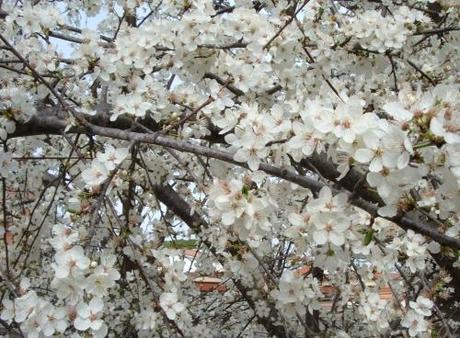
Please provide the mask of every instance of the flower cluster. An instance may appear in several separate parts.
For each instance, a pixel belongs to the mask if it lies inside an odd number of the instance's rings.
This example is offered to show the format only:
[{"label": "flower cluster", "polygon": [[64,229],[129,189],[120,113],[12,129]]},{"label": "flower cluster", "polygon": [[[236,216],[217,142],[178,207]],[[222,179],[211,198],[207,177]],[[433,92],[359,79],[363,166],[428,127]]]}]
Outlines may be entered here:
[{"label": "flower cluster", "polygon": [[[108,255],[101,255],[100,264],[93,262],[86,256],[82,247],[76,243],[80,240],[78,232],[69,227],[58,224],[53,227],[54,237],[49,241],[56,251],[56,257],[53,266],[56,275],[50,285],[56,289],[57,296],[69,306],[71,310],[71,317],[74,317],[74,327],[81,332],[90,329],[95,337],[105,337],[107,330],[107,326],[101,318],[103,312],[104,304],[102,299],[107,293],[108,289],[115,287],[115,283],[120,277],[118,271],[114,269],[115,257]],[[89,302],[84,301],[89,298]]]},{"label": "flower cluster", "polygon": [[211,211],[210,216],[221,221],[223,225],[230,228],[237,233],[240,239],[245,240],[250,239],[252,240],[260,238],[269,232],[271,228],[270,214],[271,216],[270,208],[273,204],[262,195],[259,197],[256,192],[252,191],[246,184],[239,180],[234,179],[230,181],[218,180],[214,180],[214,187],[210,193]]},{"label": "flower cluster", "polygon": [[129,148],[119,148],[115,149],[112,145],[107,145],[105,148],[105,152],[97,154],[96,158],[92,161],[90,166],[82,172],[82,178],[86,185],[90,187],[94,187],[99,185],[105,182],[108,177],[110,172],[114,170],[127,156],[129,152]]},{"label": "flower cluster", "polygon": [[390,311],[388,302],[380,298],[380,294],[373,292],[367,292],[361,295],[362,308],[361,306],[360,310],[366,319],[371,322],[374,322],[381,332],[385,331],[389,326],[389,320],[388,312]]},{"label": "flower cluster", "polygon": [[329,188],[326,187],[321,190],[317,199],[308,202],[303,213],[291,213],[289,216],[289,221],[296,228],[288,230],[287,235],[294,240],[298,235],[302,235],[317,245],[329,245],[340,246],[344,244],[347,237],[351,237],[350,229],[352,225],[351,219],[347,216],[347,212],[350,212],[346,194],[341,194],[334,196]]},{"label": "flower cluster", "polygon": [[408,328],[409,334],[412,338],[422,333],[428,332],[429,322],[424,318],[432,315],[433,302],[430,300],[422,296],[418,296],[415,303],[414,301],[409,301],[409,309],[404,317],[402,322],[402,326]]},{"label": "flower cluster", "polygon": [[2,116],[0,116],[0,139],[5,140],[9,134],[14,132],[16,127],[15,121],[22,122],[26,122],[35,114],[36,110],[34,104],[34,97],[21,89],[22,88],[8,87],[0,90],[0,112]]},{"label": "flower cluster", "polygon": [[32,337],[199,337],[318,336],[343,337],[455,335],[460,326],[456,319],[460,239],[460,164],[459,7],[455,1],[430,0],[418,1],[274,1],[224,0],[202,1],[87,0],[83,1],[0,1],[0,219],[0,278],[1,306],[0,335]]},{"label": "flower cluster", "polygon": [[305,278],[295,271],[286,270],[281,277],[279,283],[279,290],[273,290],[272,295],[277,301],[277,306],[284,312],[291,316],[295,316],[296,314],[305,315],[306,309],[311,314],[314,310],[318,310],[321,306],[318,300],[323,296],[320,290],[318,281],[314,278]]},{"label": "flower cluster", "polygon": [[30,282],[26,279],[22,279],[20,289],[21,295],[16,298],[12,301],[8,299],[3,299],[3,309],[0,318],[10,324],[13,320],[20,324],[21,330],[27,333],[27,338],[37,338],[41,336],[47,337],[51,337],[57,334],[63,334],[69,325],[68,321],[66,308],[62,306],[56,306],[45,299],[37,295],[36,291],[28,290]]},{"label": "flower cluster", "polygon": [[34,290],[28,290],[30,284],[28,280],[23,280],[20,287],[21,295],[12,301],[5,298],[3,304],[2,319],[8,322],[14,321],[21,324],[21,328],[27,333],[27,337],[33,338],[41,336],[50,337],[57,332],[63,334],[68,328],[71,323],[77,331],[86,331],[90,329],[94,337],[105,337],[107,333],[107,326],[102,319],[104,304],[102,299],[107,293],[108,289],[115,287],[115,282],[120,278],[120,274],[114,269],[115,257],[108,255],[101,255],[100,264],[93,262],[86,256],[82,247],[78,245],[79,237],[78,232],[67,226],[56,224],[53,228],[53,237],[48,241],[56,251],[55,260],[52,266],[55,273],[54,278],[50,284],[62,306],[56,306],[47,301]]},{"label": "flower cluster", "polygon": [[224,131],[229,130],[235,127],[234,133],[229,134],[225,136],[225,140],[238,150],[234,153],[234,160],[241,162],[246,162],[251,170],[257,170],[262,159],[267,158],[270,149],[266,146],[271,142],[285,136],[290,129],[290,125],[289,121],[285,120],[286,115],[282,106],[274,106],[270,112],[265,114],[260,113],[258,103],[250,105],[243,104],[239,107],[235,107],[235,111],[231,111],[226,114],[225,118],[218,121],[219,125]]},{"label": "flower cluster", "polygon": [[63,24],[63,20],[61,19],[59,11],[55,8],[50,8],[47,6],[31,6],[30,4],[26,4],[20,11],[16,11],[11,19],[23,30],[23,34],[31,34],[36,33],[47,32],[59,24]]},{"label": "flower cluster", "polygon": [[369,10],[351,19],[348,24],[344,29],[346,35],[350,36],[356,39],[363,48],[384,52],[388,50],[398,50],[403,48],[411,31],[415,27],[414,22],[425,22],[425,18],[420,11],[410,9],[404,6],[400,6],[396,12],[391,14],[375,10]]}]

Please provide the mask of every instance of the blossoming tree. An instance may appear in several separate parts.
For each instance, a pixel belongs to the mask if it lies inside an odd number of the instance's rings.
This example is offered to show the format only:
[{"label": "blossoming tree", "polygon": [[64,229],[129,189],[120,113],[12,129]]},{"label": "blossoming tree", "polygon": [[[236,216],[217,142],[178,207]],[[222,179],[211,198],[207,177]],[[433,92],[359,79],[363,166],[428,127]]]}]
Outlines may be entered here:
[{"label": "blossoming tree", "polygon": [[[460,3],[455,0],[260,0],[148,0],[22,1],[0,0],[0,173],[1,183],[0,304],[0,336],[13,337],[253,337],[257,334],[268,337],[458,337],[460,333]],[[196,271],[191,275],[174,256],[182,254],[169,243],[186,238],[196,239]],[[219,292],[200,293],[193,278],[212,275],[217,263],[223,270]],[[383,299],[378,291],[389,286],[392,295]],[[332,291],[328,298],[323,287],[326,280]]]}]

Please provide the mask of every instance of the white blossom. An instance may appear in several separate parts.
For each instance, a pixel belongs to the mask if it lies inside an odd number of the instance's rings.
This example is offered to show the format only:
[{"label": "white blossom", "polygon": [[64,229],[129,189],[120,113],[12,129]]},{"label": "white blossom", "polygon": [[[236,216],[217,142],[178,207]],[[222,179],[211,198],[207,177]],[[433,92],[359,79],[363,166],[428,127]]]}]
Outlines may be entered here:
[{"label": "white blossom", "polygon": [[178,314],[185,310],[185,305],[182,303],[178,301],[178,297],[176,293],[174,292],[165,292],[160,295],[160,305],[165,312],[166,315],[169,319],[174,320]]}]

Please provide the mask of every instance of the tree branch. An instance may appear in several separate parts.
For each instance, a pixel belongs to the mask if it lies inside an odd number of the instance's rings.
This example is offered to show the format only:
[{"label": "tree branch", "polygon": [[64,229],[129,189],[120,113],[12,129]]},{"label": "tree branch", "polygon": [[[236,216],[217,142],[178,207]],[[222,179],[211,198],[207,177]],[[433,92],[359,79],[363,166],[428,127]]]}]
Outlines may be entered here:
[{"label": "tree branch", "polygon": [[[152,134],[142,133],[114,128],[101,126],[91,123],[89,118],[86,127],[78,126],[68,131],[71,132],[90,132],[96,135],[129,141],[142,142],[166,147],[181,151],[216,159],[248,169],[248,164],[235,161],[233,158],[233,154],[226,151],[202,146],[188,142],[180,141],[170,137],[157,134]],[[460,249],[460,240],[445,235],[437,231],[435,227],[420,220],[416,220],[407,215],[398,215],[397,217],[385,218],[395,223],[405,230],[411,229],[431,238],[440,244],[456,249]],[[325,185],[311,177],[299,175],[288,169],[282,169],[265,163],[261,163],[259,169],[270,175],[289,181],[303,187],[308,188],[314,192],[321,190]],[[27,131],[39,134],[39,131],[44,134],[48,134],[51,130],[57,132],[66,128],[67,122],[56,117],[45,117],[40,119],[36,118],[33,122],[29,121]],[[353,199],[352,204],[368,212],[373,215],[377,215],[378,205],[374,204],[379,202],[376,196],[364,191],[360,188],[357,198]],[[352,191],[355,187],[356,181],[345,179],[344,186],[347,190]],[[19,125],[14,136],[21,135],[25,137],[24,132]],[[329,174],[333,173],[333,166],[327,166]],[[127,121],[120,120],[119,124],[124,125]],[[317,162],[316,165],[320,164],[325,166],[324,162]],[[95,123],[98,119],[97,117],[93,117]],[[340,191],[332,189],[336,194]],[[371,198],[367,201],[365,197]],[[352,184],[352,190],[350,190]]]}]

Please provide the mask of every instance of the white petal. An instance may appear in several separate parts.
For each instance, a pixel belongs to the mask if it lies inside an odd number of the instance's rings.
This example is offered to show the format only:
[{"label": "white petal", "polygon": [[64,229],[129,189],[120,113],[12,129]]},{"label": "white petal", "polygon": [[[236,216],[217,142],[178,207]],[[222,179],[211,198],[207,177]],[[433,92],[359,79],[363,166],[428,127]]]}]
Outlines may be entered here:
[{"label": "white petal", "polygon": [[313,238],[316,244],[321,245],[325,244],[328,240],[327,232],[325,231],[315,231],[313,234]]},{"label": "white petal", "polygon": [[392,190],[391,186],[388,184],[384,183],[380,185],[379,185],[377,189],[378,194],[383,198],[385,198],[389,196]]},{"label": "white petal", "polygon": [[301,135],[305,133],[305,132],[309,130],[304,124],[297,121],[294,121],[292,124],[292,128],[296,136],[297,135]]},{"label": "white petal", "polygon": [[369,172],[366,178],[366,179],[370,186],[372,187],[376,187],[382,184],[383,180],[383,178],[380,174]]},{"label": "white petal", "polygon": [[43,335],[45,336],[49,336],[53,335],[54,331],[55,331],[54,327],[46,323],[45,325],[41,325]]},{"label": "white petal", "polygon": [[334,195],[333,201],[336,206],[345,206],[348,201],[349,196],[345,193],[340,193],[335,196]]},{"label": "white petal", "polygon": [[343,140],[348,143],[353,143],[353,142],[355,139],[355,133],[350,129],[345,129],[344,131],[343,129],[342,138]]},{"label": "white petal", "polygon": [[408,153],[406,152],[405,152],[400,156],[398,158],[397,163],[397,167],[398,169],[402,169],[406,167],[408,165],[409,161],[410,158]]},{"label": "white petal", "polygon": [[260,159],[256,157],[253,156],[249,158],[247,163],[250,170],[254,171],[258,170],[260,163]]},{"label": "white petal", "polygon": [[378,214],[383,217],[393,217],[397,215],[397,209],[395,206],[389,205],[378,209]]},{"label": "white petal", "polygon": [[76,261],[76,265],[77,265],[79,269],[84,270],[88,268],[90,263],[90,259],[84,256],[85,257],[81,257]]},{"label": "white petal", "polygon": [[97,320],[93,320],[90,325],[91,329],[95,331],[99,330],[104,322],[102,320],[98,319]]},{"label": "white petal", "polygon": [[297,149],[302,148],[305,142],[305,140],[303,137],[299,136],[295,136],[291,138],[287,144],[288,147],[293,149]]},{"label": "white petal", "polygon": [[290,213],[288,217],[289,222],[294,225],[297,226],[305,225],[304,224],[304,219],[300,214],[294,213]]},{"label": "white petal", "polygon": [[55,277],[60,279],[65,278],[69,275],[69,269],[67,265],[61,264],[63,265],[56,265],[54,266],[55,272]]},{"label": "white petal", "polygon": [[103,310],[104,304],[101,298],[97,297],[95,297],[90,301],[89,305],[93,313],[97,313]]},{"label": "white petal", "polygon": [[376,149],[379,145],[379,137],[373,132],[368,132],[363,135],[363,140],[367,148],[374,149]]},{"label": "white petal", "polygon": [[383,169],[382,162],[381,158],[377,157],[372,160],[369,166],[369,171],[374,172],[379,172]]},{"label": "white petal", "polygon": [[453,174],[458,178],[460,178],[460,166],[455,166],[457,167],[451,167],[450,169]]},{"label": "white petal", "polygon": [[230,225],[234,223],[235,219],[235,213],[233,212],[227,212],[222,215],[222,221],[224,225]]},{"label": "white petal", "polygon": [[319,194],[318,199],[323,200],[330,200],[332,197],[332,192],[330,188],[326,186],[325,186],[320,190]]},{"label": "white petal", "polygon": [[451,144],[456,144],[460,143],[460,135],[456,134],[458,133],[454,133],[448,132],[450,133],[446,133],[445,138],[446,143]]},{"label": "white petal", "polygon": [[321,132],[325,134],[331,132],[333,129],[333,124],[328,120],[321,120],[314,124],[314,128]]},{"label": "white petal", "polygon": [[334,231],[333,231],[329,233],[329,240],[335,245],[340,246],[344,244],[345,239],[343,235]]},{"label": "white petal", "polygon": [[98,338],[103,338],[107,336],[108,330],[107,325],[104,323],[102,323],[101,328],[100,326],[99,330],[95,331],[92,332],[93,336],[93,337]]},{"label": "white petal", "polygon": [[81,318],[82,317],[77,317],[74,322],[74,326],[77,330],[81,331],[85,331],[86,330],[90,327],[91,323],[90,320]]},{"label": "white petal", "polygon": [[76,310],[79,316],[85,318],[89,317],[90,313],[90,311],[88,305],[82,302],[77,305]]},{"label": "white petal", "polygon": [[431,119],[430,128],[431,131],[437,136],[444,136],[445,132],[442,124],[439,120],[439,119],[435,117]]},{"label": "white petal", "polygon": [[175,305],[174,303],[173,309],[174,309],[176,313],[182,312],[185,308],[184,304],[180,303],[176,303]]},{"label": "white petal", "polygon": [[314,141],[312,139],[311,141],[307,141],[302,148],[302,151],[304,155],[309,156],[314,152],[316,145]]},{"label": "white petal", "polygon": [[400,153],[395,151],[388,151],[386,150],[382,157],[383,163],[386,167],[393,168],[397,166],[398,158],[400,155]]},{"label": "white petal", "polygon": [[412,113],[404,108],[402,104],[399,102],[392,102],[384,105],[383,108],[387,114],[388,114],[393,117],[398,121],[405,122],[405,121],[409,121],[412,117]]},{"label": "white petal", "polygon": [[371,150],[366,148],[361,148],[356,151],[353,157],[355,160],[361,163],[367,163],[373,158],[374,154],[375,153]]},{"label": "white petal", "polygon": [[167,314],[168,319],[173,320],[175,320],[176,316],[176,312],[172,309],[171,308],[166,311],[166,316]]},{"label": "white petal", "polygon": [[234,154],[233,159],[238,162],[244,162],[248,161],[249,156],[249,152],[245,149],[240,149]]}]

